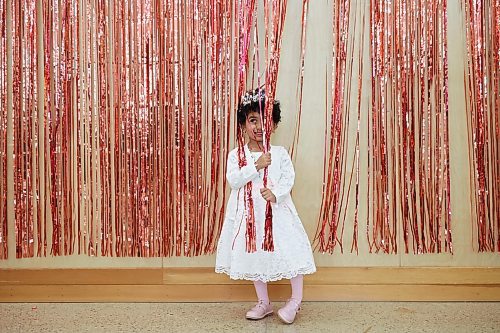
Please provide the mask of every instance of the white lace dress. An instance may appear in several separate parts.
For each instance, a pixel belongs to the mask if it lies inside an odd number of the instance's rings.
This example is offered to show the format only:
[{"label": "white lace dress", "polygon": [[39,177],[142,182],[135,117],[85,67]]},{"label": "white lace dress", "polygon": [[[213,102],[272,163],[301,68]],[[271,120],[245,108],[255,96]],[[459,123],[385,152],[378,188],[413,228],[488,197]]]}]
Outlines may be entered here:
[{"label": "white lace dress", "polygon": [[[227,178],[232,190],[228,201],[225,218],[217,249],[215,272],[229,274],[231,279],[259,280],[265,282],[292,278],[299,274],[308,274],[315,273],[316,269],[309,240],[298,215],[290,194],[294,181],[295,174],[289,154],[284,147],[272,146],[270,151],[272,162],[269,168],[268,187],[277,198],[277,202],[272,204],[273,214],[273,230],[274,252],[267,252],[262,249],[266,203],[259,192],[263,185],[263,170],[257,171],[254,163],[262,153],[253,153],[245,146],[247,165],[240,169],[238,165],[237,148],[230,152],[228,156],[227,171]],[[244,204],[244,185],[252,180],[256,228],[256,242],[257,252],[251,253],[246,252],[246,222]]]}]

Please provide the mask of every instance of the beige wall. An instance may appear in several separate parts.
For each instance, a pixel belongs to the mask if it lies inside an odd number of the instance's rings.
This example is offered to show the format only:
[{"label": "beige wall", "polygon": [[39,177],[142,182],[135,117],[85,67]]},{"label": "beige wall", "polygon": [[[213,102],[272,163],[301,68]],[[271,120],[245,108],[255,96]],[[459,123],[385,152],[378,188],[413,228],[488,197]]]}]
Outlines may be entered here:
[{"label": "beige wall", "polygon": [[[331,255],[315,254],[317,266],[493,266],[500,267],[500,255],[488,253],[478,254],[472,247],[472,230],[470,206],[469,168],[467,152],[466,120],[463,83],[464,67],[463,31],[460,0],[448,0],[448,11],[449,80],[450,106],[449,110],[452,224],[454,254],[399,255],[368,254],[366,240],[360,224],[359,244],[359,255],[350,253],[353,213],[352,208],[347,217],[344,237],[345,253]],[[308,22],[303,105],[303,113],[300,144],[295,164],[297,177],[293,194],[294,200],[310,238],[314,237],[321,200],[322,166],[323,161],[325,121],[325,85],[330,83],[325,83],[325,72],[331,78],[331,1],[317,0],[311,1]],[[291,0],[289,4],[283,44],[277,96],[281,101],[283,108],[283,120],[273,139],[274,144],[288,147],[291,143],[296,110],[296,85],[299,66],[300,44],[300,21],[301,1]],[[214,266],[215,256],[186,258],[103,258],[82,256],[37,258],[17,260],[13,258],[14,247],[10,247],[11,259],[0,262],[0,268],[29,267],[189,267]],[[360,210],[360,223],[364,221],[366,207],[361,203]],[[369,95],[364,93],[362,108],[366,113]],[[356,96],[352,96],[352,116],[356,114]],[[367,44],[364,49],[365,63],[369,63]],[[365,75],[364,80],[368,83],[370,78]],[[360,1],[364,5],[368,5],[369,1]],[[362,155],[361,165],[365,162]],[[361,191],[362,199],[365,192]]]}]

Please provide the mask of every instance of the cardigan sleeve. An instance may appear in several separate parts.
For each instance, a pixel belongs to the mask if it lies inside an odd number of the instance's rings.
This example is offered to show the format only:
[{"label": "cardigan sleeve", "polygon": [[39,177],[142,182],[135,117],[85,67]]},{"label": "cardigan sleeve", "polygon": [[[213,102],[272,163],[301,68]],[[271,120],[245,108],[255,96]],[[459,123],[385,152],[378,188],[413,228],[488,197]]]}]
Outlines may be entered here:
[{"label": "cardigan sleeve", "polygon": [[281,146],[280,156],[281,160],[280,167],[281,172],[281,176],[276,187],[272,191],[276,198],[276,203],[281,203],[289,195],[294,184],[295,177],[295,173],[293,165],[290,156],[285,148]]},{"label": "cardigan sleeve", "polygon": [[258,171],[253,163],[247,163],[247,165],[240,168],[238,162],[237,149],[231,151],[228,156],[226,177],[231,188],[234,190],[240,189],[242,187],[259,175]]}]

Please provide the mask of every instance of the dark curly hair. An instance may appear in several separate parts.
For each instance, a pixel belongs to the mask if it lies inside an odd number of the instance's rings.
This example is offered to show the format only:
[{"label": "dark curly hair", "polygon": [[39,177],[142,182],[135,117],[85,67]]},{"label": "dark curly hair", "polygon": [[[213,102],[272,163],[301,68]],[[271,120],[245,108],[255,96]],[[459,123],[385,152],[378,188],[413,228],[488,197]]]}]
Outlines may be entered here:
[{"label": "dark curly hair", "polygon": [[[266,98],[262,96],[259,107],[259,101],[252,101],[248,103],[244,104],[241,102],[239,103],[237,113],[237,118],[238,124],[242,126],[245,125],[248,115],[253,112],[257,112],[260,113],[260,107],[264,111],[266,106]],[[273,102],[272,119],[274,126],[277,126],[281,119],[281,115],[280,102],[276,100]],[[258,89],[254,93],[258,93]],[[265,113],[263,112],[264,116],[265,118]]]}]

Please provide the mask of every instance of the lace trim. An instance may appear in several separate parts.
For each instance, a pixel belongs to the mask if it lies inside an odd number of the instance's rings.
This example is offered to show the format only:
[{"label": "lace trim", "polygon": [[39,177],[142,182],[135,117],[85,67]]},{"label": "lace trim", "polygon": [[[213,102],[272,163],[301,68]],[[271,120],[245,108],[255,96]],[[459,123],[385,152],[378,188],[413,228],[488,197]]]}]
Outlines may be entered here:
[{"label": "lace trim", "polygon": [[221,273],[229,275],[230,278],[234,280],[247,280],[254,281],[271,282],[280,280],[285,279],[291,279],[295,277],[300,274],[301,275],[313,274],[316,270],[316,267],[314,265],[310,265],[310,266],[296,270],[286,272],[282,272],[272,275],[267,274],[263,273],[248,273],[232,272],[229,267],[225,267],[219,266],[215,268],[215,273]]}]

